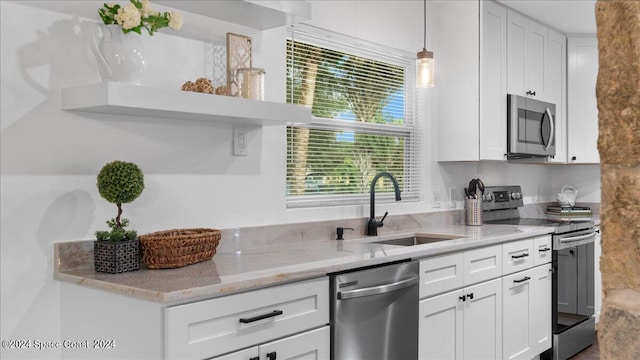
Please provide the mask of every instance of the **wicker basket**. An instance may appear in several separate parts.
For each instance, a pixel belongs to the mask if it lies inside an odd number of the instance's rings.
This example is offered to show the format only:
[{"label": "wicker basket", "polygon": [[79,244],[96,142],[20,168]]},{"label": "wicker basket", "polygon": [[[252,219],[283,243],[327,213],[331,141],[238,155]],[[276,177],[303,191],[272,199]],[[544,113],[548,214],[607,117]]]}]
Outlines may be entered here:
[{"label": "wicker basket", "polygon": [[165,269],[182,267],[200,262],[209,260],[215,255],[217,246],[221,237],[221,233],[219,230],[204,228],[196,228],[192,229],[178,229],[156,232],[139,236],[142,249],[142,259],[148,268],[153,269]]}]

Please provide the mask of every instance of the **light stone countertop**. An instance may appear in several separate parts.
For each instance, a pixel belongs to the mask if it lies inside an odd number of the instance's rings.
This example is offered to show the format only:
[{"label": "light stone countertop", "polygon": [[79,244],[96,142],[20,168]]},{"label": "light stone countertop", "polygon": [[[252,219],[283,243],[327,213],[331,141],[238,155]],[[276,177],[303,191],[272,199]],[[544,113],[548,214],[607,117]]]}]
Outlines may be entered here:
[{"label": "light stone countertop", "polygon": [[[119,274],[98,273],[93,270],[92,251],[93,241],[84,241],[55,244],[57,264],[53,277],[58,280],[160,303],[174,304],[215,297],[293,281],[322,277],[329,273],[337,272],[411,258],[415,259],[484,246],[551,233],[554,228],[506,225],[485,225],[476,227],[457,225],[432,226],[418,231],[389,234],[376,237],[361,237],[357,239],[349,239],[349,233],[345,234],[347,241],[324,240],[275,245],[234,253],[218,252],[212,260],[176,269],[156,270],[147,269],[141,263],[141,270]],[[372,244],[372,242],[421,234],[461,236],[460,238],[422,245],[408,246]],[[69,259],[77,260],[77,266],[59,266]]]}]

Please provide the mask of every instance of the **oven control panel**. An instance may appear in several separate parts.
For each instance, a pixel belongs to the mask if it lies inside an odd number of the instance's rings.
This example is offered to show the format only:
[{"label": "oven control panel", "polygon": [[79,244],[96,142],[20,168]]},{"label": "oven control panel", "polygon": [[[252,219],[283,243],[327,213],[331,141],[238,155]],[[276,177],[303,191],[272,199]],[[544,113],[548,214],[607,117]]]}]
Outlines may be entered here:
[{"label": "oven control panel", "polygon": [[482,206],[484,211],[506,209],[514,209],[523,206],[523,196],[521,186],[487,186],[482,197],[483,202]]}]

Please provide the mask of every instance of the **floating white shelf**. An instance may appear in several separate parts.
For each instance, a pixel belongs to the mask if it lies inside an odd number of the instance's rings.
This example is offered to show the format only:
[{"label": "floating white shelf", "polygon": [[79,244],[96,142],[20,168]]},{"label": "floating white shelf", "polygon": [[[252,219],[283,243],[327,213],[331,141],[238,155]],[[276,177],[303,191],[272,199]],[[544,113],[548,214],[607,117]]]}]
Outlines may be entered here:
[{"label": "floating white shelf", "polygon": [[311,123],[311,109],[304,106],[253,100],[235,97],[197,93],[178,90],[171,90],[145,87],[115,82],[104,82],[94,84],[65,88],[61,89],[61,106],[63,110],[134,116],[211,121],[236,125],[271,126],[292,123]]},{"label": "floating white shelf", "polygon": [[[184,25],[180,31],[174,31],[166,28],[159,31],[161,33],[194,39],[215,44],[224,44],[226,40],[225,35],[227,31],[244,35],[251,35],[260,31],[291,24],[311,18],[311,5],[309,1],[293,0],[280,1],[276,0],[217,0],[213,1],[197,0],[154,0],[151,5],[160,12],[176,10],[182,13],[184,20]],[[22,2],[22,5],[93,19],[100,21],[98,10],[105,1],[66,1],[34,0]],[[128,0],[111,1],[122,5],[128,3]]]}]

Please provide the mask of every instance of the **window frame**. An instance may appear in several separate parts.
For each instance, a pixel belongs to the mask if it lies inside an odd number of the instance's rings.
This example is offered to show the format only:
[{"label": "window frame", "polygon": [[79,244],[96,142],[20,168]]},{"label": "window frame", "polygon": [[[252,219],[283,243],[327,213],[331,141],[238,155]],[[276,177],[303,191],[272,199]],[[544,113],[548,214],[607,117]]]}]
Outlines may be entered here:
[{"label": "window frame", "polygon": [[[333,32],[306,24],[296,24],[288,28],[287,41],[300,41],[308,44],[378,61],[404,68],[404,108],[405,122],[402,126],[398,125],[371,123],[317,117],[313,116],[310,124],[296,124],[292,123],[287,126],[287,134],[294,128],[323,129],[337,131],[349,131],[367,134],[372,134],[403,137],[405,141],[403,173],[403,187],[401,191],[403,201],[420,201],[422,197],[421,189],[423,166],[421,162],[422,136],[422,127],[417,118],[415,78],[415,54],[364,40]],[[313,194],[293,195],[288,193],[289,180],[288,175],[290,150],[291,146],[287,135],[287,158],[285,181],[287,189],[286,194],[286,208],[293,208],[352,205],[364,204],[369,202],[369,192],[344,194]],[[377,192],[375,201],[382,202],[391,202],[395,200],[393,193]],[[290,98],[286,99],[288,103],[293,103],[293,90]],[[286,64],[287,68],[292,60],[288,58]],[[287,56],[294,56],[289,54],[287,49]]]}]

